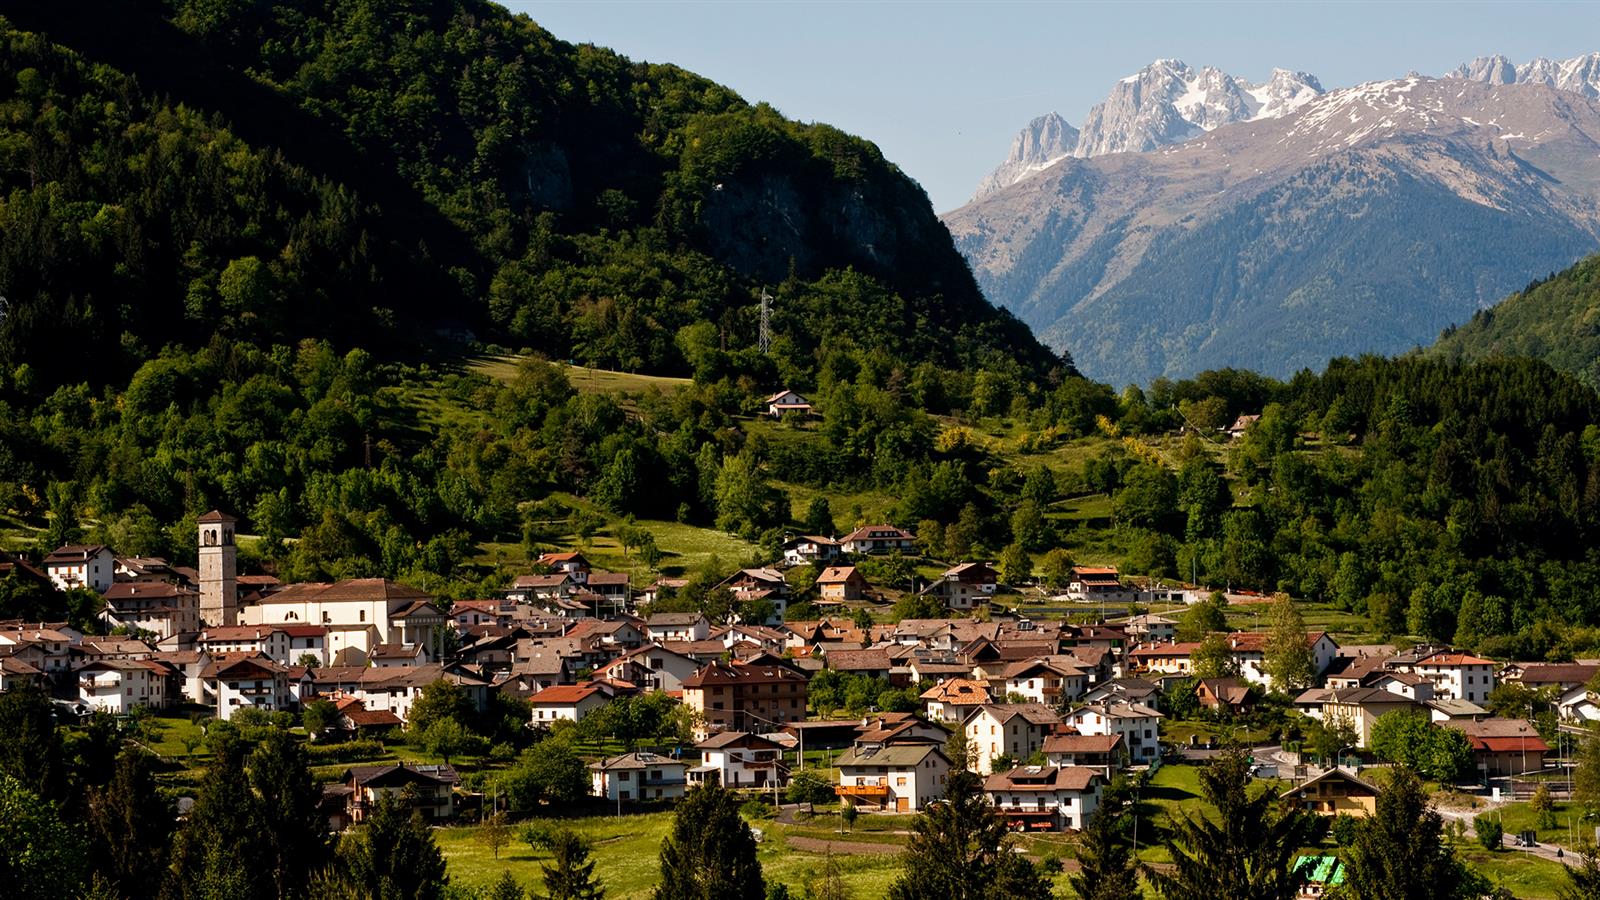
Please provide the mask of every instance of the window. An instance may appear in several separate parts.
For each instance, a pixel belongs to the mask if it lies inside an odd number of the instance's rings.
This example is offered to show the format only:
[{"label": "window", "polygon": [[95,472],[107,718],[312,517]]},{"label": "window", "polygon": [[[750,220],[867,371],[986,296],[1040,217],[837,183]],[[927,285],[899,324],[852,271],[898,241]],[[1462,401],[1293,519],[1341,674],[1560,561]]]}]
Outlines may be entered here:
[{"label": "window", "polygon": [[366,622],[366,611],[364,610],[359,611],[358,621],[362,622]]}]

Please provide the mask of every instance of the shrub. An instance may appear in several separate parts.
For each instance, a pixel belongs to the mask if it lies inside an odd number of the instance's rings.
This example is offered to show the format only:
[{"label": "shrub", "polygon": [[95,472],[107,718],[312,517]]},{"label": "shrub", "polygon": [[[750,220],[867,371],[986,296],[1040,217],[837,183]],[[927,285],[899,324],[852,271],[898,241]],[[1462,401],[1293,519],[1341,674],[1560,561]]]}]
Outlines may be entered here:
[{"label": "shrub", "polygon": [[1486,849],[1493,851],[1497,851],[1501,849],[1503,841],[1503,826],[1497,817],[1487,814],[1482,814],[1474,818],[1474,826],[1478,842]]},{"label": "shrub", "polygon": [[385,755],[386,751],[383,744],[376,740],[355,740],[332,744],[311,744],[306,746],[308,759],[312,764],[361,761],[379,758]]}]

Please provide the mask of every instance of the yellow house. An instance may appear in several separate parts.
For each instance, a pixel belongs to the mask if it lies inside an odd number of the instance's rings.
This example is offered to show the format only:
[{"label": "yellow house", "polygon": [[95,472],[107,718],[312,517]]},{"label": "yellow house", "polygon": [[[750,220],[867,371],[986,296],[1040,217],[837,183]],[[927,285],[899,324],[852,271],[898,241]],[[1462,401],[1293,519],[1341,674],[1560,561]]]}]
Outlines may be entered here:
[{"label": "yellow house", "polygon": [[1289,807],[1303,809],[1324,816],[1332,817],[1342,813],[1358,818],[1363,818],[1374,814],[1378,789],[1341,768],[1335,768],[1281,793],[1280,797]]}]

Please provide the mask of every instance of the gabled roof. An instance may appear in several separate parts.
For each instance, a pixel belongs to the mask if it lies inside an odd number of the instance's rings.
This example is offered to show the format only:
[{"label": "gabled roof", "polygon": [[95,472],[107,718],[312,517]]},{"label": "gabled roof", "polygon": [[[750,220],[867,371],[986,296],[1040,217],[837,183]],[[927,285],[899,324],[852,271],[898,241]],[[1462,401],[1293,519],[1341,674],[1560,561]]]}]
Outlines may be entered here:
[{"label": "gabled roof", "polygon": [[989,792],[1001,791],[1016,792],[1038,791],[1047,792],[1067,791],[1082,792],[1090,790],[1097,780],[1104,780],[1098,769],[1076,766],[1045,766],[1019,766],[1006,772],[991,774],[985,779],[984,789]]},{"label": "gabled roof", "polygon": [[937,744],[904,743],[882,746],[854,747],[841,754],[834,762],[835,767],[853,767],[907,769],[920,767],[931,755],[936,755],[948,763],[948,759]]},{"label": "gabled roof", "polygon": [[649,616],[645,622],[646,628],[685,626],[706,621],[703,614],[696,612],[678,612],[676,613],[659,613]]},{"label": "gabled roof", "polygon": [[588,769],[599,772],[622,770],[643,770],[653,766],[682,767],[686,769],[688,764],[669,757],[646,751],[640,751],[623,754],[590,764]]},{"label": "gabled roof", "polygon": [[1417,661],[1416,665],[1421,666],[1491,666],[1495,664],[1493,661],[1462,652],[1438,652]]},{"label": "gabled roof", "polygon": [[782,749],[779,744],[761,735],[738,731],[719,732],[694,745],[697,749],[719,749],[727,747],[742,747],[754,749]]},{"label": "gabled roof", "polygon": [[1041,751],[1047,755],[1064,753],[1075,754],[1107,754],[1115,750],[1122,742],[1121,736],[1116,734],[1094,735],[1072,734],[1053,734],[1046,737]]},{"label": "gabled roof", "polygon": [[969,679],[954,678],[933,686],[920,695],[920,699],[956,705],[980,705],[989,703],[991,698],[989,686],[983,682]]},{"label": "gabled roof", "polygon": [[986,712],[995,718],[999,723],[1003,724],[1019,716],[1032,725],[1051,725],[1060,724],[1062,720],[1059,714],[1046,705],[1038,703],[1023,703],[1019,704],[984,704],[968,714],[967,720]]},{"label": "gabled roof", "polygon": [[55,564],[67,564],[81,561],[97,556],[103,552],[110,552],[109,548],[104,545],[89,545],[73,544],[60,546],[45,557],[44,564],[48,566]]},{"label": "gabled roof", "polygon": [[845,650],[833,650],[826,655],[827,668],[843,671],[871,671],[886,670],[892,667],[892,661],[886,649]]},{"label": "gabled roof", "polygon": [[453,785],[459,783],[460,779],[453,767],[445,765],[413,765],[401,763],[389,765],[356,766],[346,770],[341,780],[354,783],[358,787],[381,787],[421,782],[443,785]]},{"label": "gabled roof", "polygon": [[[879,540],[914,540],[914,536],[907,532],[891,524],[877,524],[863,526],[854,530],[840,539],[841,543],[870,539]],[[881,536],[873,537],[875,532],[885,533]]]},{"label": "gabled roof", "polygon": [[682,685],[685,689],[720,685],[780,683],[784,682],[805,684],[808,680],[806,676],[784,665],[769,665],[731,664],[714,661],[707,664],[694,674],[682,680]]},{"label": "gabled roof", "polygon": [[1319,775],[1280,793],[1280,798],[1286,799],[1298,795],[1309,787],[1327,781],[1341,781],[1347,783],[1358,792],[1371,796],[1376,796],[1379,792],[1378,788],[1347,771],[1338,767],[1328,770]]},{"label": "gabled roof", "polygon": [[605,586],[618,585],[625,586],[629,584],[630,577],[628,573],[595,571],[590,573],[587,579],[587,584],[591,586]]},{"label": "gabled roof", "polygon": [[537,706],[575,705],[601,693],[602,689],[592,684],[581,684],[577,685],[557,685],[546,688],[530,698],[530,703]]},{"label": "gabled roof", "polygon": [[847,582],[853,578],[865,581],[855,566],[831,566],[824,569],[814,583],[819,584],[837,584]]}]

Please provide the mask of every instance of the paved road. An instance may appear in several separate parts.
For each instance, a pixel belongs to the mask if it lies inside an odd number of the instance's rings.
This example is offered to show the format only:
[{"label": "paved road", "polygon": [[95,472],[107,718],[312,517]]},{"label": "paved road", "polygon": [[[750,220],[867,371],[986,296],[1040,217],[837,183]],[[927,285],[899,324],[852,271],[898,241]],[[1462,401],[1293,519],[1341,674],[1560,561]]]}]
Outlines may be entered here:
[{"label": "paved road", "polygon": [[[1511,843],[1512,835],[1503,835],[1501,844],[1507,849],[1530,854],[1554,862],[1558,862],[1572,868],[1581,865],[1581,856],[1574,852],[1558,852],[1559,848],[1552,844],[1537,844],[1527,847]],[[1467,835],[1476,841],[1474,818],[1478,815],[1505,805],[1504,800],[1500,803],[1489,802],[1482,810],[1457,810],[1435,807],[1444,819],[1460,821],[1465,825]]]}]

